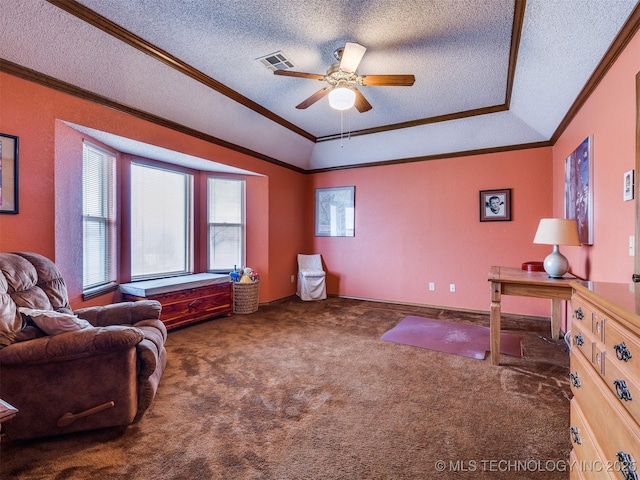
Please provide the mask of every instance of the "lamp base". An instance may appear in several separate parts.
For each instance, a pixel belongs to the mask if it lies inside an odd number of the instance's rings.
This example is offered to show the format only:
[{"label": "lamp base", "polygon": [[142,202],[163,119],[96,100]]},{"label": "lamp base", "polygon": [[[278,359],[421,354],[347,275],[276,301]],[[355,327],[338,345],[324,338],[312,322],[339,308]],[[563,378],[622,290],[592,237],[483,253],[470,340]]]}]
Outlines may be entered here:
[{"label": "lamp base", "polygon": [[567,273],[569,269],[569,265],[568,261],[565,256],[560,253],[558,245],[554,245],[554,249],[545,259],[543,265],[544,265],[544,269],[548,274],[550,278],[560,279],[564,277],[562,276]]}]

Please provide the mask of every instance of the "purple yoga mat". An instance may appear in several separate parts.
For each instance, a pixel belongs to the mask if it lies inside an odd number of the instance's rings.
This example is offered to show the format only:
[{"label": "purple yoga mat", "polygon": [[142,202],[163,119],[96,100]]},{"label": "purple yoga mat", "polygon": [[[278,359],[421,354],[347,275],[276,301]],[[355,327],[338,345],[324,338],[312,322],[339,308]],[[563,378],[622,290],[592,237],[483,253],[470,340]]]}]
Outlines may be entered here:
[{"label": "purple yoga mat", "polygon": [[[393,328],[382,335],[381,339],[387,341],[473,358],[483,360],[490,349],[490,331],[489,327],[412,316],[408,316],[402,320]],[[522,357],[522,349],[519,337],[511,334],[501,333],[500,349],[501,353],[517,357]]]}]

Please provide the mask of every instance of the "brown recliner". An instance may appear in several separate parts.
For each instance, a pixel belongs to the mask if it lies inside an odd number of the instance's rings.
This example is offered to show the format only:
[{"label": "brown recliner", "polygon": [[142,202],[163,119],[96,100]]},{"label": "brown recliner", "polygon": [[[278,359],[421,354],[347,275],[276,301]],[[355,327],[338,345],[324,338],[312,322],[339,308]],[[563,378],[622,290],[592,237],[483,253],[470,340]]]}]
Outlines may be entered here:
[{"label": "brown recliner", "polygon": [[[0,397],[20,410],[15,417],[2,424],[2,431],[9,440],[35,438],[106,427],[127,425],[139,420],[152,402],[166,364],[166,328],[160,320],[161,305],[155,301],[128,302],[80,309],[73,312],[69,306],[66,285],[57,267],[47,258],[34,253],[0,253]],[[20,312],[20,307],[74,314],[90,323],[85,328],[52,335],[45,334],[28,315]]]}]

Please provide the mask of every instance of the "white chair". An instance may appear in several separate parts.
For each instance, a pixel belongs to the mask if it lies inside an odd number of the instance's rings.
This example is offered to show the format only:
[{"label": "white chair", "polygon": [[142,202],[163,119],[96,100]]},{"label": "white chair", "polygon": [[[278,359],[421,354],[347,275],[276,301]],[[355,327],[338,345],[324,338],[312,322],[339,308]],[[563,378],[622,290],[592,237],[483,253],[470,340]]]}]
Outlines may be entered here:
[{"label": "white chair", "polygon": [[296,293],[303,301],[322,300],[327,298],[325,280],[326,272],[323,270],[321,256],[320,254],[304,255],[306,254],[298,254],[298,274],[297,291]]}]

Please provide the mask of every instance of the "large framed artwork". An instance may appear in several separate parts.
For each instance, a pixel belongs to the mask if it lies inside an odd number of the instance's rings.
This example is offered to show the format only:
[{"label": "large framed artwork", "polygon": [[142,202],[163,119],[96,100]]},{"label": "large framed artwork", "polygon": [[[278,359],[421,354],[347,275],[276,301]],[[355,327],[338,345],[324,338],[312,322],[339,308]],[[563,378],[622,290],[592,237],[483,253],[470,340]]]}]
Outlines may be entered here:
[{"label": "large framed artwork", "polygon": [[18,137],[0,133],[0,213],[18,214]]},{"label": "large framed artwork", "polygon": [[589,136],[568,156],[565,162],[565,218],[577,220],[580,240],[582,244],[593,245],[593,136]]},{"label": "large framed artwork", "polygon": [[497,190],[484,190],[480,191],[480,222],[499,221],[511,221],[511,189],[501,189]]},{"label": "large framed artwork", "polygon": [[355,186],[348,186],[345,187],[320,188],[316,190],[315,231],[315,236],[346,237],[353,237],[355,234]]}]

